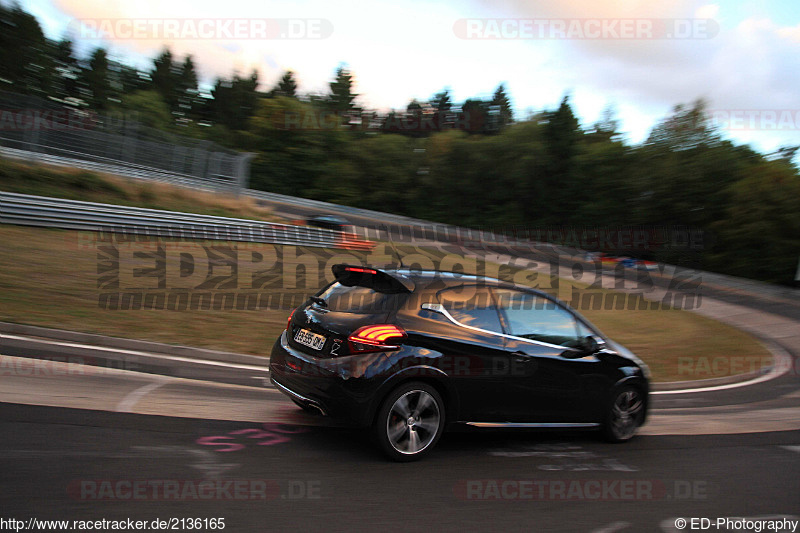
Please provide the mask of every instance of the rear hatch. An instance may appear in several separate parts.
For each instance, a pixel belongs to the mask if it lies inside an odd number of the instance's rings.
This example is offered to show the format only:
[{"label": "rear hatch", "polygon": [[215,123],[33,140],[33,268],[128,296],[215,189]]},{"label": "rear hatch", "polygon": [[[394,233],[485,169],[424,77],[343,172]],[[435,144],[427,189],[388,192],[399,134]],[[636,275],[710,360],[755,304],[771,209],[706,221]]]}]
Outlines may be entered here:
[{"label": "rear hatch", "polygon": [[[369,326],[389,324],[397,311],[406,301],[414,286],[409,279],[401,275],[359,266],[336,265],[331,269],[337,279],[294,311],[288,325],[287,336],[289,345],[295,349],[316,357],[340,357],[367,350],[361,344],[353,343],[353,334]],[[372,351],[382,346],[377,343]]]}]

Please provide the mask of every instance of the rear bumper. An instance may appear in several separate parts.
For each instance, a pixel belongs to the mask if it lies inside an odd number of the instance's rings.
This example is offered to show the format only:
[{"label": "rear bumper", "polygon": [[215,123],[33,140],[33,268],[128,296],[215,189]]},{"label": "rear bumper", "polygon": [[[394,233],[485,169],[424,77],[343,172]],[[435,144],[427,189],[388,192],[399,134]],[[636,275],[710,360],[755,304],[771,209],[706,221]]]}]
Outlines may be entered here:
[{"label": "rear bumper", "polygon": [[382,357],[382,354],[368,354],[337,359],[312,357],[289,346],[285,331],[273,346],[270,361],[270,379],[277,389],[291,399],[305,406],[318,410],[326,415],[352,425],[365,426],[370,424],[376,390],[382,380],[376,375],[368,376],[365,370],[377,366],[369,364]]},{"label": "rear bumper", "polygon": [[293,391],[287,387],[279,383],[271,376],[271,381],[276,388],[283,393],[295,401],[306,407],[318,410],[323,415],[328,415],[324,408],[324,407],[314,400],[303,396]]}]

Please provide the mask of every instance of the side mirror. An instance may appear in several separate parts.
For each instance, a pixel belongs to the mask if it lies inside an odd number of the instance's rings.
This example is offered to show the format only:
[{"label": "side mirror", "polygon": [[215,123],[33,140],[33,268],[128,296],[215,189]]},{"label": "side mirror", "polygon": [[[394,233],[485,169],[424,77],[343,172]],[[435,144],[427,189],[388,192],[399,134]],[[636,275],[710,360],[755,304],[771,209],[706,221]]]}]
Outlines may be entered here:
[{"label": "side mirror", "polygon": [[598,340],[594,336],[590,335],[583,338],[583,348],[585,352],[591,354],[596,353],[600,349]]},{"label": "side mirror", "polygon": [[607,346],[604,339],[594,335],[590,335],[583,338],[583,352],[587,355],[591,355],[606,349]]},{"label": "side mirror", "polygon": [[562,353],[562,357],[569,359],[580,359],[594,354],[598,352],[602,349],[601,345],[602,339],[595,338],[595,337],[591,335],[582,338],[578,340],[573,350],[568,350]]},{"label": "side mirror", "polygon": [[604,351],[609,351],[605,340],[600,337],[594,335],[590,335],[580,339],[577,346],[572,350],[565,351],[560,355],[568,359],[579,359],[594,355]]}]

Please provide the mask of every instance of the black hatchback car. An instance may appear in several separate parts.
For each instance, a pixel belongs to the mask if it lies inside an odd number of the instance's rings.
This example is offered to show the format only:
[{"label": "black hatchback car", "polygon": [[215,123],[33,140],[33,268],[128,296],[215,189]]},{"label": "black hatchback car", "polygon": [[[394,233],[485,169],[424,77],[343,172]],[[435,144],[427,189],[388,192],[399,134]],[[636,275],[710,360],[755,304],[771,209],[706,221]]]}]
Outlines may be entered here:
[{"label": "black hatchback car", "polygon": [[481,427],[597,428],[612,442],[628,441],[645,421],[648,405],[649,369],[633,354],[604,335],[572,309],[544,293],[493,279],[451,273],[377,269],[362,266],[334,265],[335,281],[292,312],[286,329],[273,346],[270,363],[271,379],[275,386],[301,407],[361,426],[371,426],[376,441],[390,458],[403,462],[420,458],[432,449],[448,424],[458,423]]}]

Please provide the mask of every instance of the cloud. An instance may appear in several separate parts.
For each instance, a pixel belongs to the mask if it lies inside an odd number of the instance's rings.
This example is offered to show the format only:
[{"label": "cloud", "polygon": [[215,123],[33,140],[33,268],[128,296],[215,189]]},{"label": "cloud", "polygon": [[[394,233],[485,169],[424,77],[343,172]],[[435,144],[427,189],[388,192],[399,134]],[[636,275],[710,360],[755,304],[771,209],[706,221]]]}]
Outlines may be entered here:
[{"label": "cloud", "polygon": [[695,10],[694,15],[695,18],[706,19],[716,19],[718,15],[720,7],[718,4],[707,4],[699,7]]},{"label": "cloud", "polygon": [[[345,61],[354,73],[362,104],[382,109],[404,107],[411,98],[426,99],[449,85],[457,102],[478,95],[489,96],[499,82],[505,81],[519,113],[555,106],[566,91],[571,91],[579,115],[589,124],[609,101],[617,105],[625,128],[633,132],[633,140],[640,140],[652,124],[677,104],[705,97],[713,109],[800,109],[800,74],[796,58],[800,56],[800,26],[785,27],[767,18],[741,19],[742,2],[712,4],[709,0],[676,0],[668,2],[645,0],[475,0],[469,3],[409,1],[399,4],[385,0],[334,3],[317,0],[298,0],[294,2],[270,2],[257,16],[276,18],[315,17],[328,20],[335,28],[331,37],[323,40],[111,40],[111,50],[126,60],[138,56],[138,66],[145,69],[166,44],[179,57],[192,53],[201,77],[207,84],[216,77],[259,70],[262,89],[272,86],[286,68],[295,71],[301,92],[324,92],[337,65]],[[579,20],[597,19],[711,21],[718,32],[688,34],[693,38],[470,40],[454,35],[454,22],[467,17]],[[254,18],[252,4],[246,2],[205,0],[143,0],[136,3],[110,0],[52,0],[60,11],[72,18],[203,17]],[[796,138],[797,132],[755,133],[766,138]]]},{"label": "cloud", "polygon": [[[179,58],[189,55],[194,56],[196,68],[202,80],[209,84],[217,77],[230,77],[234,72],[245,76],[257,69],[262,86],[269,86],[278,79],[284,70],[293,68],[293,64],[282,62],[281,58],[286,57],[280,50],[291,45],[297,53],[308,52],[309,42],[269,40],[204,39],[134,38],[95,38],[96,32],[86,31],[82,40],[79,32],[77,36],[83,47],[108,46],[112,53],[125,61],[138,58],[137,64],[141,68],[150,68],[149,59],[155,58],[166,46]],[[181,0],[167,2],[146,0],[130,3],[101,0],[54,0],[56,8],[73,20],[70,26],[74,30],[81,21],[116,21],[122,19],[138,21],[167,20],[180,21],[190,19],[208,18],[213,19],[254,18],[251,10],[244,10],[243,4],[233,5],[205,2],[192,2]],[[273,12],[276,19],[282,14]]]},{"label": "cloud", "polygon": [[785,39],[796,43],[800,43],[800,25],[796,25],[798,26],[779,28],[777,32],[779,36]]},{"label": "cloud", "polygon": [[[721,27],[719,33],[711,38],[661,39],[627,41],[618,39],[582,40],[563,40],[557,54],[565,66],[563,74],[575,89],[577,100],[591,92],[600,92],[609,100],[623,103],[629,116],[637,115],[635,122],[642,125],[641,116],[664,116],[674,104],[690,102],[701,97],[707,99],[712,109],[733,110],[800,110],[800,71],[797,67],[797,59],[800,55],[800,26],[784,27],[767,18],[742,19],[733,27]],[[593,2],[585,0],[569,0],[560,2],[503,0],[499,3],[513,16],[528,17],[600,18],[631,17],[678,19],[715,19],[724,14],[725,7],[692,0],[653,3],[643,1]],[[781,131],[756,130],[727,132],[732,136],[763,145],[800,142],[800,130],[791,127]]]},{"label": "cloud", "polygon": [[553,2],[549,0],[485,0],[486,4],[495,7],[499,7],[519,15],[534,18],[615,18],[619,17],[642,18],[665,18],[681,16],[685,16],[704,4],[697,0],[674,0],[670,2],[654,2],[650,0],[615,0],[600,2],[589,0],[562,0],[558,2]]}]

